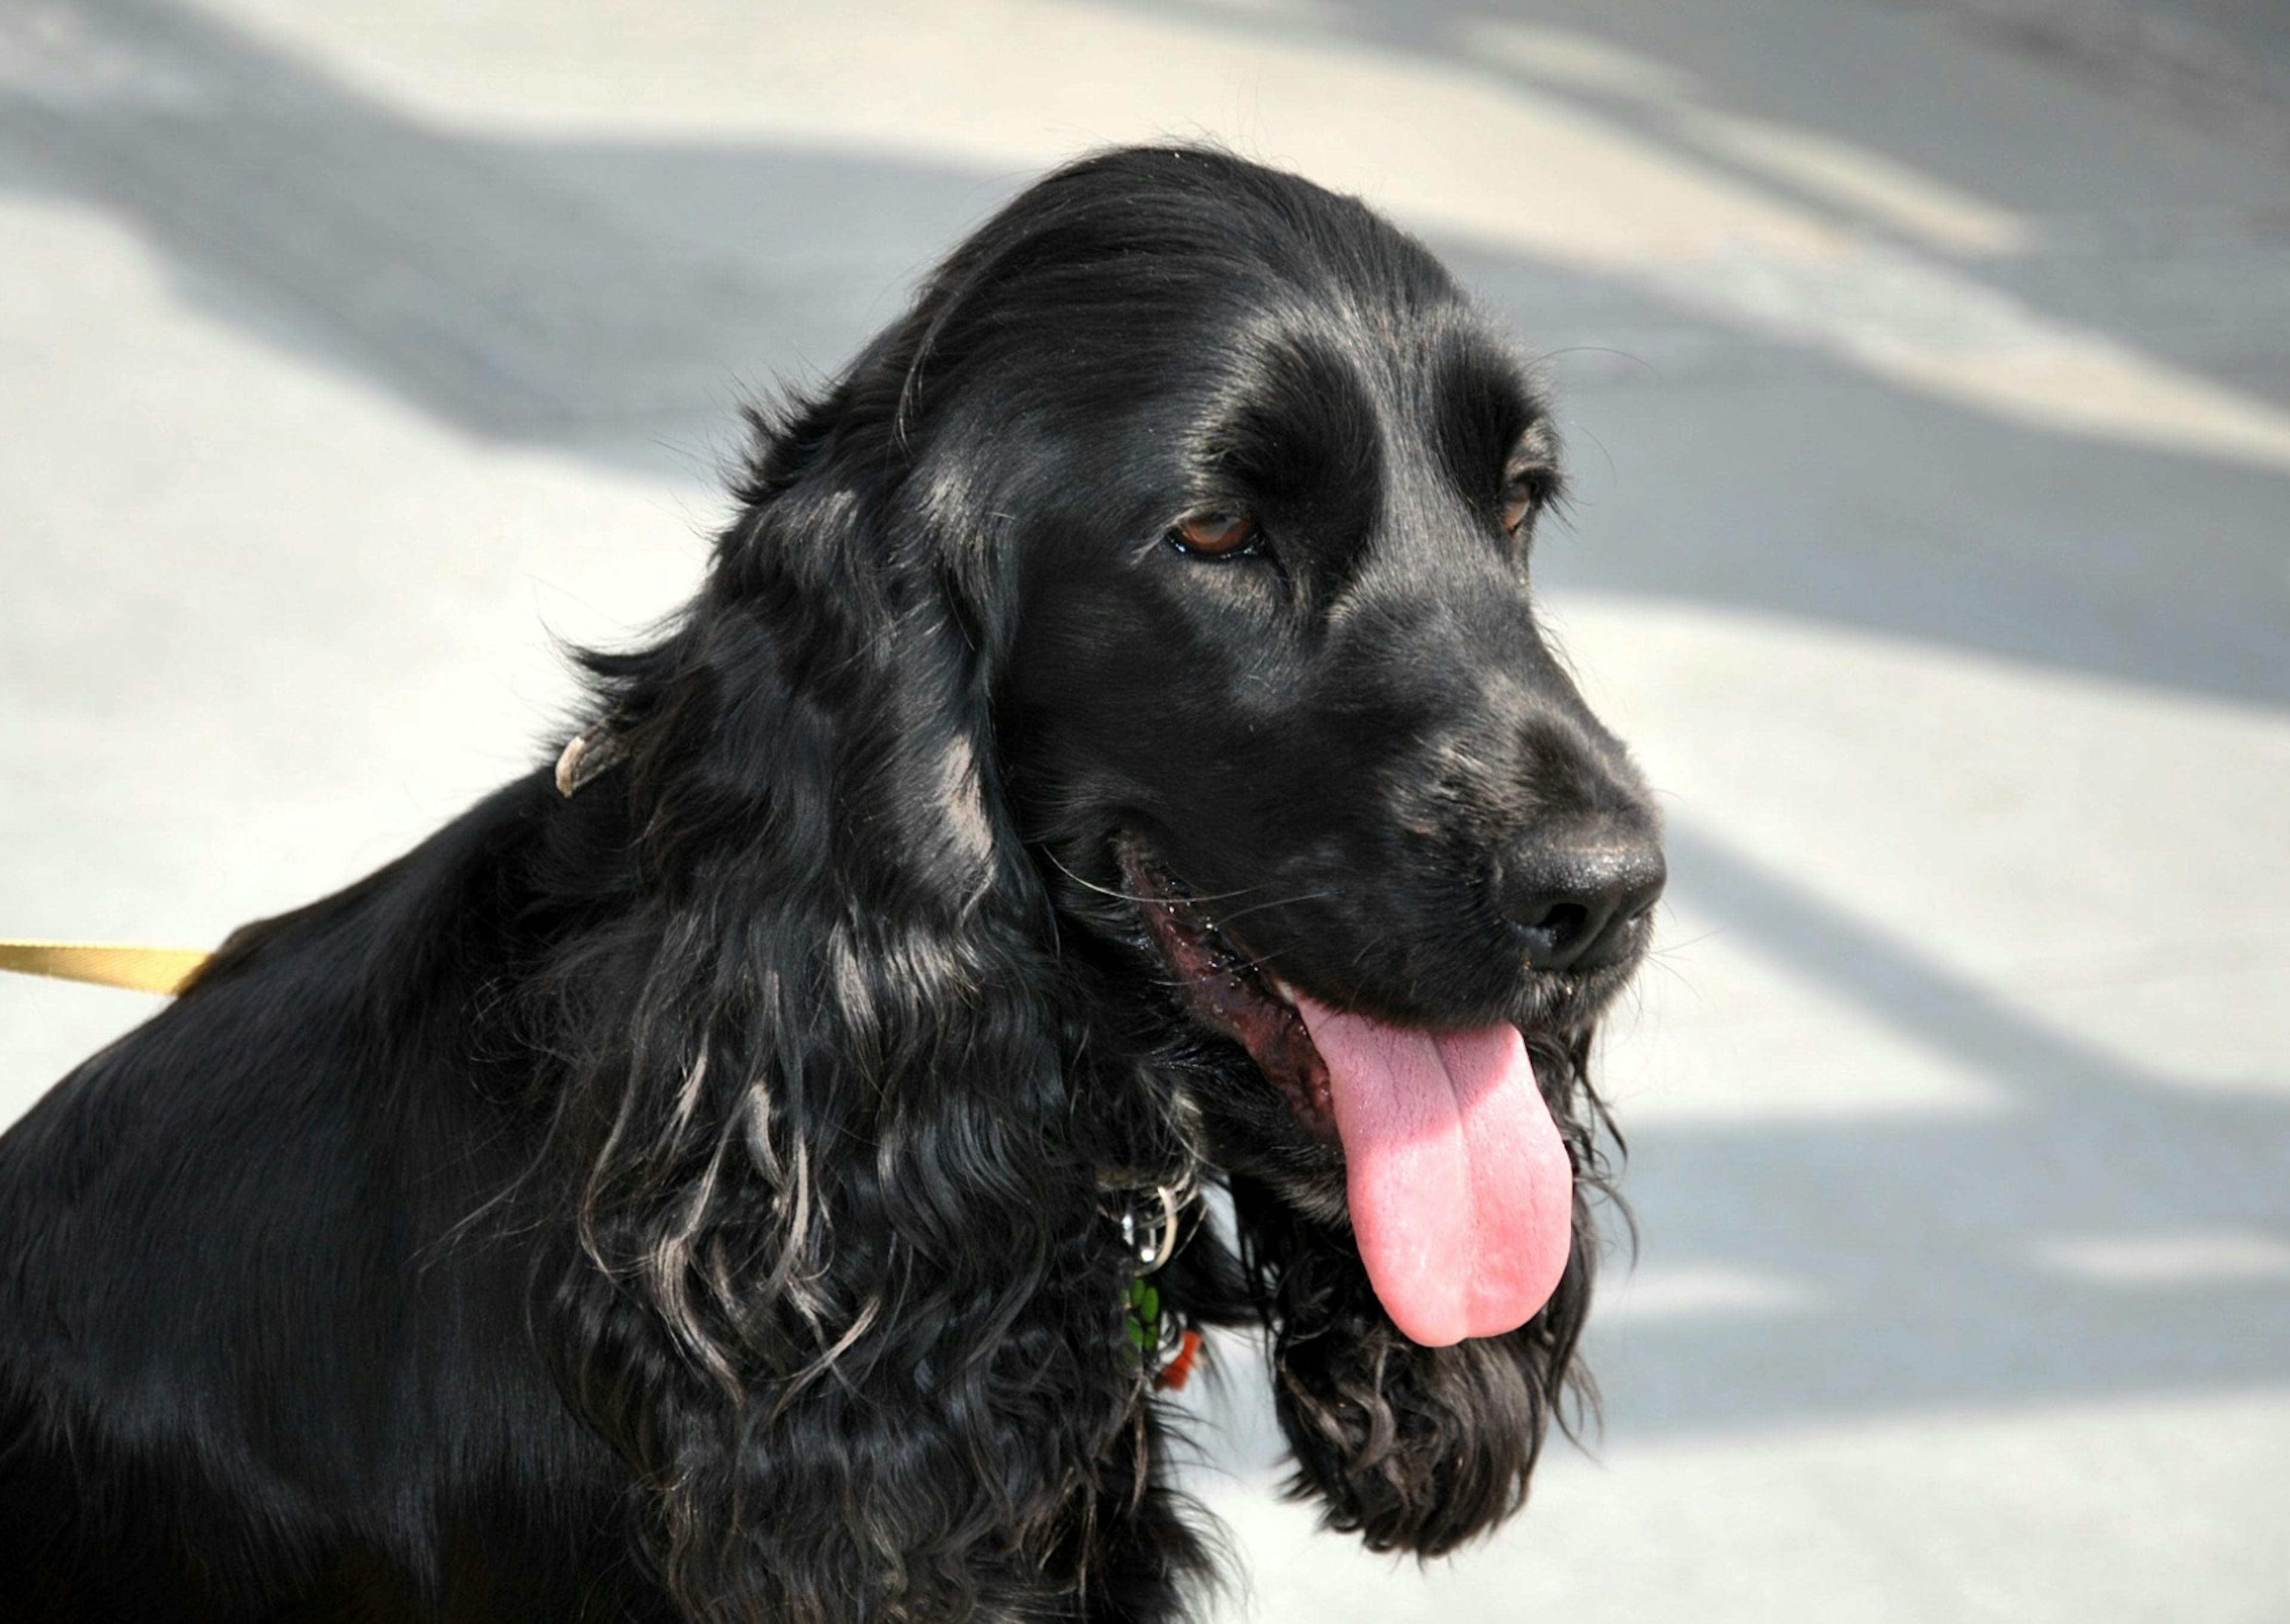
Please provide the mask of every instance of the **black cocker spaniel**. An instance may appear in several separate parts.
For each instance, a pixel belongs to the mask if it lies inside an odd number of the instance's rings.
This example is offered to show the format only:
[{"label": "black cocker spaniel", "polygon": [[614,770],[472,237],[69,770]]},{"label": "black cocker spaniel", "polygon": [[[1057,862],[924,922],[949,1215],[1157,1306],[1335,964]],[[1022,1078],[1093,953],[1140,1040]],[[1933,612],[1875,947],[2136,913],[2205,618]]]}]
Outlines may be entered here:
[{"label": "black cocker spaniel", "polygon": [[1600,1114],[1583,1069],[1595,1016],[1643,955],[1663,863],[1645,788],[1540,637],[1529,584],[1530,535],[1560,480],[1549,407],[1429,253],[1355,202],[1214,150],[1109,151],[1053,173],[982,226],[831,386],[767,418],[704,587],[653,645],[589,658],[594,710],[568,750],[345,892],[238,932],[178,1003],[75,1072],[0,1141],[0,1617],[48,1620],[1162,1620],[1181,1613],[1205,1550],[1166,1476],[1156,1386],[1183,1373],[1200,1326],[1262,1326],[1298,1489],[1376,1548],[1441,1553],[1516,1510],[1570,1372],[1589,1298]]}]

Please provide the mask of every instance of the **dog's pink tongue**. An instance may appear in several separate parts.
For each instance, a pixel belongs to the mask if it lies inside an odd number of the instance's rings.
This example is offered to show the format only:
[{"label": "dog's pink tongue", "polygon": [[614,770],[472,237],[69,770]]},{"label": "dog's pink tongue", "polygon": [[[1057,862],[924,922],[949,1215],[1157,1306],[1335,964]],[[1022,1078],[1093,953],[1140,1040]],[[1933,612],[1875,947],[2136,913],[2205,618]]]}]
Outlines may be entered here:
[{"label": "dog's pink tongue", "polygon": [[1334,1118],[1348,1163],[1348,1196],[1351,1220],[1371,1283],[1397,1328],[1419,1344],[1438,1346],[1510,1331],[1532,1317],[1556,1288],[1567,1261],[1572,1231],[1572,1166],[1516,1028],[1505,1023],[1447,1036],[1405,1029],[1337,1010],[1300,995],[1295,1003],[1329,1072]]}]

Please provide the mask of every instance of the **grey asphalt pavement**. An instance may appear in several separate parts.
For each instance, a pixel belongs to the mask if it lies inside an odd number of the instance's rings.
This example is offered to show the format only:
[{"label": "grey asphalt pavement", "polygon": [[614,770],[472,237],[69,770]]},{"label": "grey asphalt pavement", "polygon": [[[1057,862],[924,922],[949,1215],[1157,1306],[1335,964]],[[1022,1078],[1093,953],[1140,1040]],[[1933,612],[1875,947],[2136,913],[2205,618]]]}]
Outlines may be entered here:
[{"label": "grey asphalt pavement", "polygon": [[[0,0],[0,933],[201,943],[365,872],[530,760],[571,693],[553,640],[628,637],[692,587],[740,401],[834,369],[951,239],[1044,167],[1094,143],[1204,133],[1365,196],[1428,237],[1541,357],[1562,391],[1579,496],[1541,556],[1554,620],[1593,700],[1636,745],[1669,812],[1675,880],[1656,962],[1605,1046],[1643,1247],[1616,1257],[1592,1339],[1606,1423],[1589,1449],[1557,1448],[1522,1518],[1486,1546],[1424,1569],[1370,1557],[1285,1500],[1253,1354],[1226,1348],[1199,1481],[1248,1573],[1221,1620],[2290,1620],[2290,34],[2259,0],[1548,0],[1473,6],[1453,0],[917,0],[898,5],[470,0]],[[0,985],[0,1122],[150,1006],[135,995],[20,980]]]}]

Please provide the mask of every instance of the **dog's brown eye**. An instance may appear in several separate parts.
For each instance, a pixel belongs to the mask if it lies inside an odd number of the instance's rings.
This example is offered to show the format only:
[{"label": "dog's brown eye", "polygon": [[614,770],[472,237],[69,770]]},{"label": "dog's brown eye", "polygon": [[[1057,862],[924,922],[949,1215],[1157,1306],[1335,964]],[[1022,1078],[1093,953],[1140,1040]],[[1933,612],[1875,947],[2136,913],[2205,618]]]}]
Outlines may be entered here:
[{"label": "dog's brown eye", "polygon": [[1516,535],[1534,508],[1537,492],[1534,482],[1526,476],[1517,476],[1507,482],[1503,490],[1500,522],[1506,533]]},{"label": "dog's brown eye", "polygon": [[1221,512],[1195,515],[1179,522],[1171,533],[1173,538],[1186,552],[1218,556],[1236,554],[1248,548],[1258,537],[1258,528],[1254,521],[1245,515]]}]

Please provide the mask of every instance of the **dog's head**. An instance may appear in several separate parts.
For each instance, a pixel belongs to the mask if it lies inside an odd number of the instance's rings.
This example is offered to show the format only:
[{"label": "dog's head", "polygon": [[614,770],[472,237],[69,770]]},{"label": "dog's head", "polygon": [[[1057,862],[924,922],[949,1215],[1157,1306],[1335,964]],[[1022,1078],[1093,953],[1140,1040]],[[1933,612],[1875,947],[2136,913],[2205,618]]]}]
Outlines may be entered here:
[{"label": "dog's head", "polygon": [[[1231,1188],[1245,1269],[1173,1269],[1174,1303],[1215,1318],[1237,1277],[1273,1333],[1280,1412],[1306,1487],[1377,1547],[1442,1551],[1517,1507],[1586,1311],[1596,1104],[1582,1070],[1593,1020],[1643,955],[1663,872],[1653,809],[1622,748],[1589,712],[1538,628],[1529,575],[1534,530],[1561,482],[1548,404],[1427,252],[1355,202],[1213,151],[1157,148],[1102,154],[1050,176],[978,230],[831,390],[772,427],[709,589],[676,639],[606,671],[636,745],[636,810],[689,930],[724,944],[654,1004],[682,1046],[654,1060],[658,1153],[599,1184],[660,1214],[630,1228],[628,1272],[737,1218],[736,1172],[798,1312],[757,1314],[730,1281],[650,1284],[658,1311],[734,1388],[837,1367],[852,1393],[981,1386],[947,1412],[1036,1434],[1040,1528],[1066,1525],[1054,1449],[1106,1449],[1072,1413],[1101,1325],[1107,1368],[1120,1356],[1117,1291],[1086,1311],[1044,1308],[1052,1284],[1125,1267],[1095,1213],[1103,1162],[1162,1167],[1174,1145]],[[740,1124],[750,1152],[713,1162],[700,1210],[642,1195],[675,1135],[718,1118]],[[727,986],[750,998],[770,1038],[740,1050],[718,1019]],[[708,1096],[760,1073],[769,1092]],[[817,1186],[789,1202],[789,1167]]]},{"label": "dog's head", "polygon": [[[1477,1521],[1429,1482],[1372,1506],[1390,1484],[1359,1485],[1357,1449],[1375,1417],[1333,1390],[1397,1345],[1352,1292],[1341,1255],[1287,1282],[1300,1248],[1357,1252],[1385,1316],[1415,1348],[1514,1332],[1575,1279],[1537,1338],[1536,1394],[1548,1399],[1587,1295],[1573,1164],[1592,1165],[1581,1066],[1593,1018],[1644,954],[1664,871],[1653,807],[1621,747],[1589,710],[1538,628],[1529,577],[1535,525],[1560,489],[1559,447],[1547,402],[1426,251],[1351,200],[1217,155],[1143,151],[1113,156],[1054,178],[974,246],[981,312],[944,341],[967,352],[953,432],[1006,453],[983,470],[1020,572],[997,714],[1002,759],[1025,835],[1053,858],[1061,906],[1112,949],[1109,987],[1189,1033],[1182,1074],[1222,1172],[1237,1180],[1281,1332],[1290,1434],[1347,1516],[1392,1543],[1437,1545]],[[1326,1367],[1323,1332],[1364,1320],[1366,1341]]]},{"label": "dog's head", "polygon": [[1143,153],[1082,167],[1052,183],[1037,216],[1013,231],[997,298],[1031,313],[1033,337],[975,371],[988,412],[1021,394],[1035,445],[996,488],[1022,572],[1000,712],[1002,754],[1026,830],[1065,870],[1064,905],[1133,953],[1133,995],[1232,1041],[1194,1086],[1227,1171],[1256,1176],[1317,1220],[1351,1222],[1379,1295],[1402,1331],[1422,1345],[1513,1331],[1549,1299],[1568,1258],[1569,1165],[1528,1056],[1539,1053],[1562,1109],[1575,1081],[1568,1057],[1644,950],[1664,871],[1653,808],[1621,748],[1589,712],[1537,628],[1529,580],[1533,530],[1561,480],[1548,405],[1426,252],[1360,206],[1287,177],[1198,154]]}]

